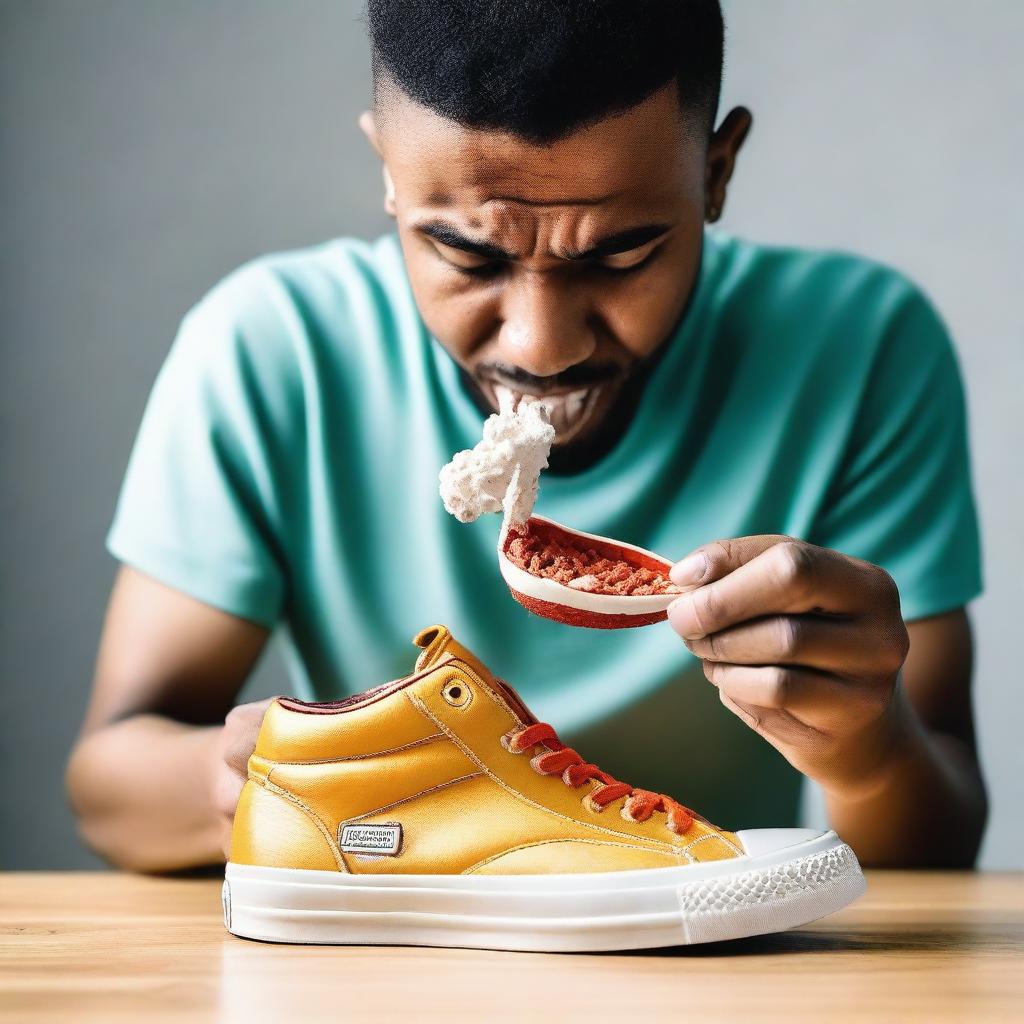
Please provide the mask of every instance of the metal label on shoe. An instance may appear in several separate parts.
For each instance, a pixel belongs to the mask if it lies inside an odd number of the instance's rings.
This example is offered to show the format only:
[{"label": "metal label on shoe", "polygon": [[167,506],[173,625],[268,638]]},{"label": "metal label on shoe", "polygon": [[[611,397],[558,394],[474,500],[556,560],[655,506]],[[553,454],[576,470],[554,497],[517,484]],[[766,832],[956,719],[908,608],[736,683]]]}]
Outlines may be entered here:
[{"label": "metal label on shoe", "polygon": [[347,824],[342,826],[339,838],[339,847],[343,852],[382,855],[396,855],[400,849],[402,836],[402,826],[396,822],[385,824]]}]

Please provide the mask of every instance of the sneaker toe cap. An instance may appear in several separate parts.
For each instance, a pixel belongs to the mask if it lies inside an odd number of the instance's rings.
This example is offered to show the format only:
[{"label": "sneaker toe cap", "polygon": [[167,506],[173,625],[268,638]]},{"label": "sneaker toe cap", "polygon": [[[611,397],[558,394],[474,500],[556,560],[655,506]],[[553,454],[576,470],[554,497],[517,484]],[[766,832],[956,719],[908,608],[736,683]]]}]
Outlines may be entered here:
[{"label": "sneaker toe cap", "polygon": [[765,828],[761,829],[740,830],[736,834],[748,856],[764,855],[799,846],[829,834],[825,831],[816,829],[796,828]]}]

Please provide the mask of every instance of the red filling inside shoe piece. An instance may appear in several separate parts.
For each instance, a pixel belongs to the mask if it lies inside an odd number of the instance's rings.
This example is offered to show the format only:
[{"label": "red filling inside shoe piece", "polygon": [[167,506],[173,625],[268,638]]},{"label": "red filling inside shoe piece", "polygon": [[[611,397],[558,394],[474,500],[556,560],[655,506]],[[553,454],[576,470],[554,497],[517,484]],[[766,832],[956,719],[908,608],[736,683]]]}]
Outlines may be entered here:
[{"label": "red filling inside shoe piece", "polygon": [[590,538],[571,534],[531,520],[525,529],[509,537],[505,546],[506,555],[512,563],[534,576],[551,579],[570,588],[596,594],[623,596],[644,596],[679,592],[667,576],[669,565],[612,544],[597,542]]}]

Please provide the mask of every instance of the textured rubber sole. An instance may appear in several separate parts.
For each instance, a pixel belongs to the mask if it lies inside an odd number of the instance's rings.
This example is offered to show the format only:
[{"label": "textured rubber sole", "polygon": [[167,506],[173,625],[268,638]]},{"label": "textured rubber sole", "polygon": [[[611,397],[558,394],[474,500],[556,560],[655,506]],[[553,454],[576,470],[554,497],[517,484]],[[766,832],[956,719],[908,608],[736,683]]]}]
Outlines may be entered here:
[{"label": "textured rubber sole", "polygon": [[560,952],[650,948],[726,940],[786,930],[810,922],[844,907],[864,892],[865,883],[853,851],[830,832],[809,841],[761,856],[677,867],[618,872],[552,875],[365,875],[228,864],[223,891],[225,925],[235,935],[264,941],[319,944],[398,944]]},{"label": "textured rubber sole", "polygon": [[566,605],[540,599],[526,595],[510,586],[510,593],[516,601],[533,614],[564,624],[580,627],[606,630],[638,627],[657,623],[667,620],[667,612],[663,611],[640,615],[616,614],[605,614],[573,608]]}]

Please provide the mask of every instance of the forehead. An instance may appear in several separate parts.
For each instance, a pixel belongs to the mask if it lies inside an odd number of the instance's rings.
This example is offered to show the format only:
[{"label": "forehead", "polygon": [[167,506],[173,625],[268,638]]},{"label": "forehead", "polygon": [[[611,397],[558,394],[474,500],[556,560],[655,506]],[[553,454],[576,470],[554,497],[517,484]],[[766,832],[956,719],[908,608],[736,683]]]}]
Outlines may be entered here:
[{"label": "forehead", "polygon": [[468,129],[418,104],[400,93],[383,98],[378,114],[383,152],[407,217],[440,212],[460,212],[467,223],[482,227],[493,221],[579,216],[596,221],[641,214],[670,216],[676,206],[703,193],[705,140],[680,111],[674,82],[636,106],[548,145],[537,145],[507,133]]}]

